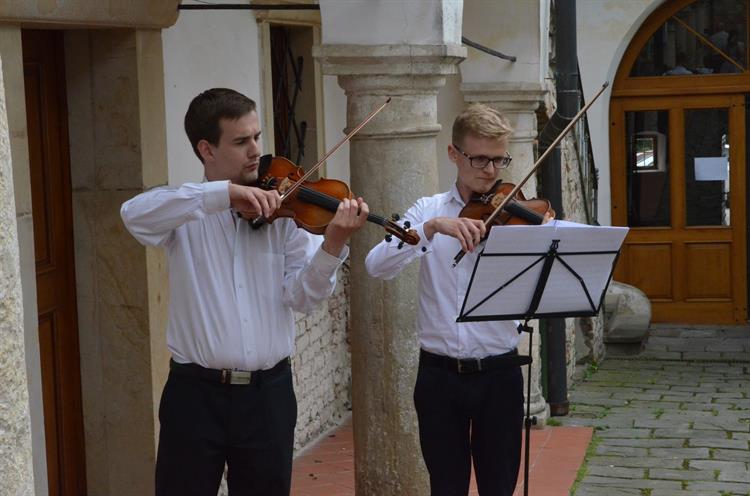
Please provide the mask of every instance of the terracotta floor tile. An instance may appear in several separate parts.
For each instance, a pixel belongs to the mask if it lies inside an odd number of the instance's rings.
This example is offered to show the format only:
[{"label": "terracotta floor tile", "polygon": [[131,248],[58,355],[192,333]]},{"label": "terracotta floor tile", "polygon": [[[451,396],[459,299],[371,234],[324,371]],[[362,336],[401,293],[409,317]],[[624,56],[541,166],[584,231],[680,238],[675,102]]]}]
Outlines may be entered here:
[{"label": "terracotta floor tile", "polygon": [[[297,457],[294,461],[292,484],[292,496],[355,496],[354,451],[351,419]],[[583,459],[592,434],[592,429],[583,427],[550,427],[531,431],[529,493],[535,496],[567,496]],[[522,464],[517,487],[514,496],[523,496],[524,469],[524,455],[522,450]],[[477,496],[476,485],[472,474],[469,496]]]}]

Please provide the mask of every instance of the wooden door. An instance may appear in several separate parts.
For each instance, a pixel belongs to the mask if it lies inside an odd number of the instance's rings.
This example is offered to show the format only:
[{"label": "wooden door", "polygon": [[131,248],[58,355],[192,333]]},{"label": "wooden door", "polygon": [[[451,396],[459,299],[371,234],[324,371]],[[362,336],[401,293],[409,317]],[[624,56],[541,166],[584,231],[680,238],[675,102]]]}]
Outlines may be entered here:
[{"label": "wooden door", "polygon": [[638,287],[646,293],[652,304],[652,321],[657,322],[709,323],[738,323],[747,321],[746,279],[745,140],[745,116],[744,95],[728,95],[614,98],[611,106],[612,210],[613,225],[631,226],[615,274],[616,279]]},{"label": "wooden door", "polygon": [[80,496],[86,493],[84,447],[76,302],[72,213],[65,92],[65,79],[62,32],[52,31],[26,31],[22,34],[25,90],[31,178],[37,289],[38,319],[49,492],[50,496]]}]

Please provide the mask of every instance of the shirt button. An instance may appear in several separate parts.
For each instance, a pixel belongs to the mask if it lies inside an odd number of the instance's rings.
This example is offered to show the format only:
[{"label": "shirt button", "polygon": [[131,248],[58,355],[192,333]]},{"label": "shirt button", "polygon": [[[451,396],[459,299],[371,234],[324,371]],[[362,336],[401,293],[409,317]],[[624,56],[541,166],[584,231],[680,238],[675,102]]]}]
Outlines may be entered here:
[{"label": "shirt button", "polygon": [[421,249],[422,252],[426,252],[427,250],[427,248],[423,246]]}]

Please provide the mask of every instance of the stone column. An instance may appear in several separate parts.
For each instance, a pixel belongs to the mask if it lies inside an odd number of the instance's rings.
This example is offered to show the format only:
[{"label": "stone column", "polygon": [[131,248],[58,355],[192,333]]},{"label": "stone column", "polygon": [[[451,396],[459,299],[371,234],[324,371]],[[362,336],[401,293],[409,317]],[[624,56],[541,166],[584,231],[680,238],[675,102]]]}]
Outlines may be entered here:
[{"label": "stone column", "polygon": [[28,389],[25,357],[20,265],[12,168],[7,116],[1,70],[0,72],[0,384],[0,464],[0,494],[25,496],[34,494]]},{"label": "stone column", "polygon": [[[518,184],[529,172],[535,163],[534,145],[537,135],[537,126],[536,111],[545,93],[540,84],[529,82],[500,82],[498,83],[462,83],[461,90],[467,103],[476,102],[483,103],[503,113],[509,120],[514,130],[510,140],[509,151],[513,157],[512,165],[501,174],[503,181]],[[537,321],[533,321],[534,333],[532,341],[531,398],[530,413],[537,417],[538,425],[544,425],[549,417],[548,405],[541,392],[540,381],[541,364],[539,349],[541,337],[538,331]],[[527,198],[536,197],[536,178],[533,174],[521,190]],[[524,334],[519,352],[528,354],[528,334]],[[527,381],[527,367],[523,366],[524,380]],[[526,383],[523,390],[526,395],[526,390]]]},{"label": "stone column", "polygon": [[[314,53],[322,64],[324,73],[339,75],[339,84],[347,94],[347,127],[352,128],[390,95],[392,102],[353,138],[350,148],[351,184],[353,191],[365,198],[372,212],[383,215],[405,211],[419,197],[436,193],[438,181],[436,139],[440,126],[437,121],[437,92],[445,84],[445,75],[456,73],[456,65],[465,55],[465,48],[453,45],[322,45]],[[418,441],[417,422],[412,400],[418,359],[418,343],[415,327],[417,300],[417,263],[410,267],[393,280],[385,282],[370,278],[364,269],[364,259],[370,249],[383,238],[383,231],[369,225],[354,237],[351,244],[351,312],[353,421],[355,449],[356,491],[359,496],[420,496],[429,494],[429,484]]]}]

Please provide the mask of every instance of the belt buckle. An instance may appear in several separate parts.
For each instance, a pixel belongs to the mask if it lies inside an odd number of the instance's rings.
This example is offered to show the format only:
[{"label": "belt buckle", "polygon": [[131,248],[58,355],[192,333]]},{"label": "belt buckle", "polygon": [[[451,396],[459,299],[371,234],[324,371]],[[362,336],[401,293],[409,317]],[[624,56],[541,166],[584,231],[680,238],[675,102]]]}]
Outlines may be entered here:
[{"label": "belt buckle", "polygon": [[465,361],[470,362],[471,359],[457,359],[457,370],[459,374],[463,373],[482,372],[482,363],[480,358],[474,358],[473,360],[476,362],[476,369],[470,368],[472,369],[467,370],[465,365],[462,363]]},{"label": "belt buckle", "polygon": [[249,385],[251,382],[252,372],[248,371],[234,370],[226,369],[222,369],[222,376],[221,381],[223,384],[240,385]]}]

